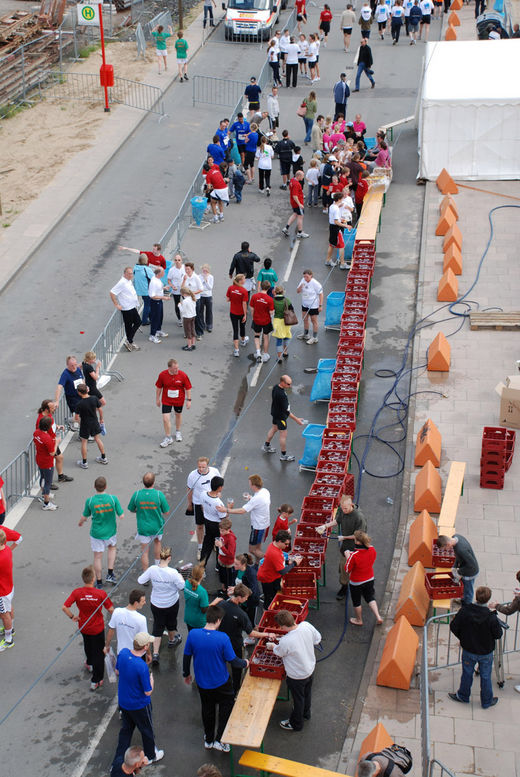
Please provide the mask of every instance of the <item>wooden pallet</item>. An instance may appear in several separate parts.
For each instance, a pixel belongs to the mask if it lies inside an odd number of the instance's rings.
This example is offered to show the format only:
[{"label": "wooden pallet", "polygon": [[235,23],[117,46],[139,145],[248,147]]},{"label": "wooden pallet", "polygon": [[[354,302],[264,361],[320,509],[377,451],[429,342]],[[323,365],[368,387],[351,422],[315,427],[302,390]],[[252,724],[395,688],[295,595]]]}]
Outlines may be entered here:
[{"label": "wooden pallet", "polygon": [[520,311],[513,311],[509,312],[470,312],[470,328],[474,330],[487,328],[500,330],[505,329],[513,329],[520,328]]}]

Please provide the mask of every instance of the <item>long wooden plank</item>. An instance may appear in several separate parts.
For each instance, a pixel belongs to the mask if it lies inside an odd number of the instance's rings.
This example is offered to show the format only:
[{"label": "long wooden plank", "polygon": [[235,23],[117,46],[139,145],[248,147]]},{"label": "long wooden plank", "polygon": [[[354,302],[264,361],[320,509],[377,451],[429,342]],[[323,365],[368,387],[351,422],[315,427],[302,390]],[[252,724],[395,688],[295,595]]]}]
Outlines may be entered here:
[{"label": "long wooden plank", "polygon": [[332,771],[282,758],[248,750],[246,750],[243,754],[239,761],[240,765],[271,773],[282,775],[285,777],[339,777],[337,776],[346,777],[341,773]]},{"label": "long wooden plank", "polygon": [[470,328],[473,330],[481,328],[494,328],[499,330],[503,328],[511,329],[512,328],[520,328],[520,311],[500,312],[496,311],[490,312],[479,312],[475,311],[470,313]]},{"label": "long wooden plank", "polygon": [[383,200],[383,190],[379,190],[369,191],[365,198],[361,215],[356,228],[356,240],[375,240],[377,232]]},{"label": "long wooden plank", "polygon": [[222,737],[222,741],[232,745],[254,748],[259,748],[262,744],[272,711],[281,687],[281,680],[258,677],[254,677],[247,672]]},{"label": "long wooden plank", "polygon": [[438,526],[455,526],[456,515],[463,484],[466,465],[466,462],[454,462],[451,463],[450,470],[438,521]]}]

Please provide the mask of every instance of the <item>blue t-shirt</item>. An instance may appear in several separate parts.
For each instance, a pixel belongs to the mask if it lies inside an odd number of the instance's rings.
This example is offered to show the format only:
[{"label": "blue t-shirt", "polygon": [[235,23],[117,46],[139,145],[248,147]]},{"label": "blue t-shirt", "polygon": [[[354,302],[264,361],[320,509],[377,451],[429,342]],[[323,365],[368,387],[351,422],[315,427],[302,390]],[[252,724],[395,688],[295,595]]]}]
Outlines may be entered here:
[{"label": "blue t-shirt", "polygon": [[232,124],[230,128],[230,132],[235,132],[237,144],[241,145],[245,145],[244,136],[249,133],[250,127],[249,123],[244,120],[241,124],[238,120]]},{"label": "blue t-shirt", "polygon": [[129,710],[135,710],[143,708],[151,703],[151,698],[145,694],[152,690],[149,671],[147,664],[141,657],[134,656],[128,648],[123,648],[117,657],[116,668],[119,673],[118,696],[119,705],[122,709]]},{"label": "blue t-shirt", "polygon": [[154,272],[150,266],[136,264],[133,269],[134,275],[133,281],[136,292],[140,297],[149,296],[149,282],[154,276]]},{"label": "blue t-shirt", "polygon": [[258,132],[249,132],[249,138],[244,149],[249,152],[256,152],[258,143]]},{"label": "blue t-shirt", "polygon": [[207,153],[213,157],[215,164],[219,165],[219,164],[225,160],[225,154],[221,146],[217,144],[211,143],[207,146]]},{"label": "blue t-shirt", "polygon": [[203,628],[190,630],[185,646],[184,655],[193,656],[194,672],[195,678],[198,686],[207,689],[214,689],[226,683],[229,677],[226,662],[237,658],[228,635],[219,631]]},{"label": "blue t-shirt", "polygon": [[257,84],[250,84],[245,88],[245,93],[250,103],[259,103],[259,96],[262,90]]},{"label": "blue t-shirt", "polygon": [[216,130],[215,135],[219,137],[220,145],[225,151],[229,143],[229,134],[228,129],[222,130],[220,128]]},{"label": "blue t-shirt", "polygon": [[66,368],[62,373],[59,380],[59,385],[63,386],[65,395],[71,397],[79,398],[79,395],[77,391],[77,385],[85,382],[82,370],[78,367],[73,373]]}]

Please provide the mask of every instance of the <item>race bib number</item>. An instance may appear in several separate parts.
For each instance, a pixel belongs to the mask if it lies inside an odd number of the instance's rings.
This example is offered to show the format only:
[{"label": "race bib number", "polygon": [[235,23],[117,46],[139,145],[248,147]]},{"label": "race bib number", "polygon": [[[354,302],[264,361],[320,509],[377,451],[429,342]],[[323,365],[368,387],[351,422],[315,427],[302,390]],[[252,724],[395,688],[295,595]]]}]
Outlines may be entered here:
[{"label": "race bib number", "polygon": [[77,387],[84,382],[82,377],[73,381],[74,389],[76,389],[77,391]]},{"label": "race bib number", "polygon": [[170,399],[174,399],[179,397],[179,390],[169,389],[167,393],[167,395]]}]

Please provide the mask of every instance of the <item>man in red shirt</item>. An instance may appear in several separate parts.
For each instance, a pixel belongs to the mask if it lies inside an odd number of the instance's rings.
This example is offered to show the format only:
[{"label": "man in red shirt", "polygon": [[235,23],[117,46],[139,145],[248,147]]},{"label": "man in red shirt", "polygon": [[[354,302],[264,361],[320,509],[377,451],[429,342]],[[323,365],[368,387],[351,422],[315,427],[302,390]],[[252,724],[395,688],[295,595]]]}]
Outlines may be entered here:
[{"label": "man in red shirt", "polygon": [[223,203],[229,204],[229,194],[226,180],[223,174],[226,169],[224,162],[220,165],[212,164],[212,157],[208,157],[208,165],[205,165],[205,173],[206,183],[209,188],[210,204],[212,209],[214,222],[224,221],[223,208]]},{"label": "man in red shirt", "polygon": [[291,534],[287,531],[282,530],[277,533],[272,542],[267,549],[262,564],[258,570],[258,581],[261,582],[264,596],[264,608],[268,609],[271,602],[280,588],[281,577],[291,571],[302,563],[302,557],[298,555],[293,558],[293,560],[286,564],[284,554],[289,548],[291,543]]},{"label": "man in red shirt", "polygon": [[297,225],[296,239],[308,238],[310,235],[303,231],[304,204],[304,196],[301,182],[304,180],[304,172],[299,169],[289,183],[290,204],[292,208],[293,212],[282,231],[285,236],[289,237],[289,227],[296,219]]},{"label": "man in red shirt", "polygon": [[[253,317],[252,328],[254,332],[254,338],[256,350],[255,354],[257,363],[266,362],[271,358],[268,352],[269,344],[269,336],[273,329],[272,321],[271,321],[274,310],[274,300],[266,292],[271,286],[270,281],[263,281],[261,284],[262,291],[253,295],[250,301],[250,306],[253,312]],[[262,357],[260,349],[260,334],[263,333],[263,348],[264,352]]]},{"label": "man in red shirt", "polygon": [[179,370],[177,360],[173,358],[168,361],[168,369],[160,373],[155,384],[156,388],[156,405],[162,408],[162,413],[165,436],[159,447],[165,448],[174,442],[171,434],[171,416],[172,408],[175,414],[176,441],[182,441],[181,426],[183,405],[186,397],[187,409],[191,408],[191,393],[192,385],[186,373]]},{"label": "man in red shirt", "polygon": [[13,637],[12,618],[13,578],[13,573],[12,550],[7,544],[6,533],[4,529],[0,529],[0,616],[3,626],[3,637],[0,641],[0,653],[10,648],[14,645]]},{"label": "man in red shirt", "polygon": [[57,505],[52,502],[50,497],[50,493],[53,477],[55,458],[60,439],[51,435],[50,431],[53,423],[51,417],[43,417],[39,423],[39,428],[33,432],[33,439],[36,451],[36,462],[40,471],[40,484],[42,491],[44,504],[42,509],[52,511],[57,509]]},{"label": "man in red shirt", "polygon": [[245,325],[247,318],[247,306],[249,297],[249,293],[244,285],[246,276],[242,273],[238,273],[235,277],[233,284],[227,288],[226,296],[230,303],[230,316],[233,332],[234,356],[239,358],[239,330],[240,332],[240,345],[245,346],[250,339],[245,335]]},{"label": "man in red shirt", "polygon": [[[88,566],[82,570],[82,578],[84,586],[73,590],[62,606],[62,610],[69,618],[77,623],[83,638],[86,659],[85,668],[92,673],[91,677],[90,690],[95,691],[103,684],[104,670],[104,648],[105,644],[104,621],[102,610],[102,605],[112,614],[114,607],[106,592],[95,587],[95,572],[93,566]],[[79,615],[75,615],[70,608],[74,604],[78,606]]]},{"label": "man in red shirt", "polygon": [[307,21],[306,4],[306,0],[295,0],[295,6],[297,14],[297,20],[298,32],[301,33],[302,31],[301,26],[302,20],[306,25]]},{"label": "man in red shirt", "polygon": [[162,248],[160,243],[154,243],[152,251],[146,251],[122,246],[118,246],[119,250],[125,250],[139,255],[142,254],[146,255],[148,260],[148,265],[153,266],[159,266],[166,270],[166,260],[161,252]]},{"label": "man in red shirt", "polygon": [[[5,526],[0,527],[5,534],[7,543],[11,543],[10,548],[13,552],[17,546],[23,541],[22,535],[18,532]],[[14,634],[13,622],[14,620],[14,608],[12,605],[12,594],[11,596],[10,604],[11,608],[10,610],[11,620],[11,628]],[[5,627],[2,621],[0,628],[0,640],[5,639]]]}]

